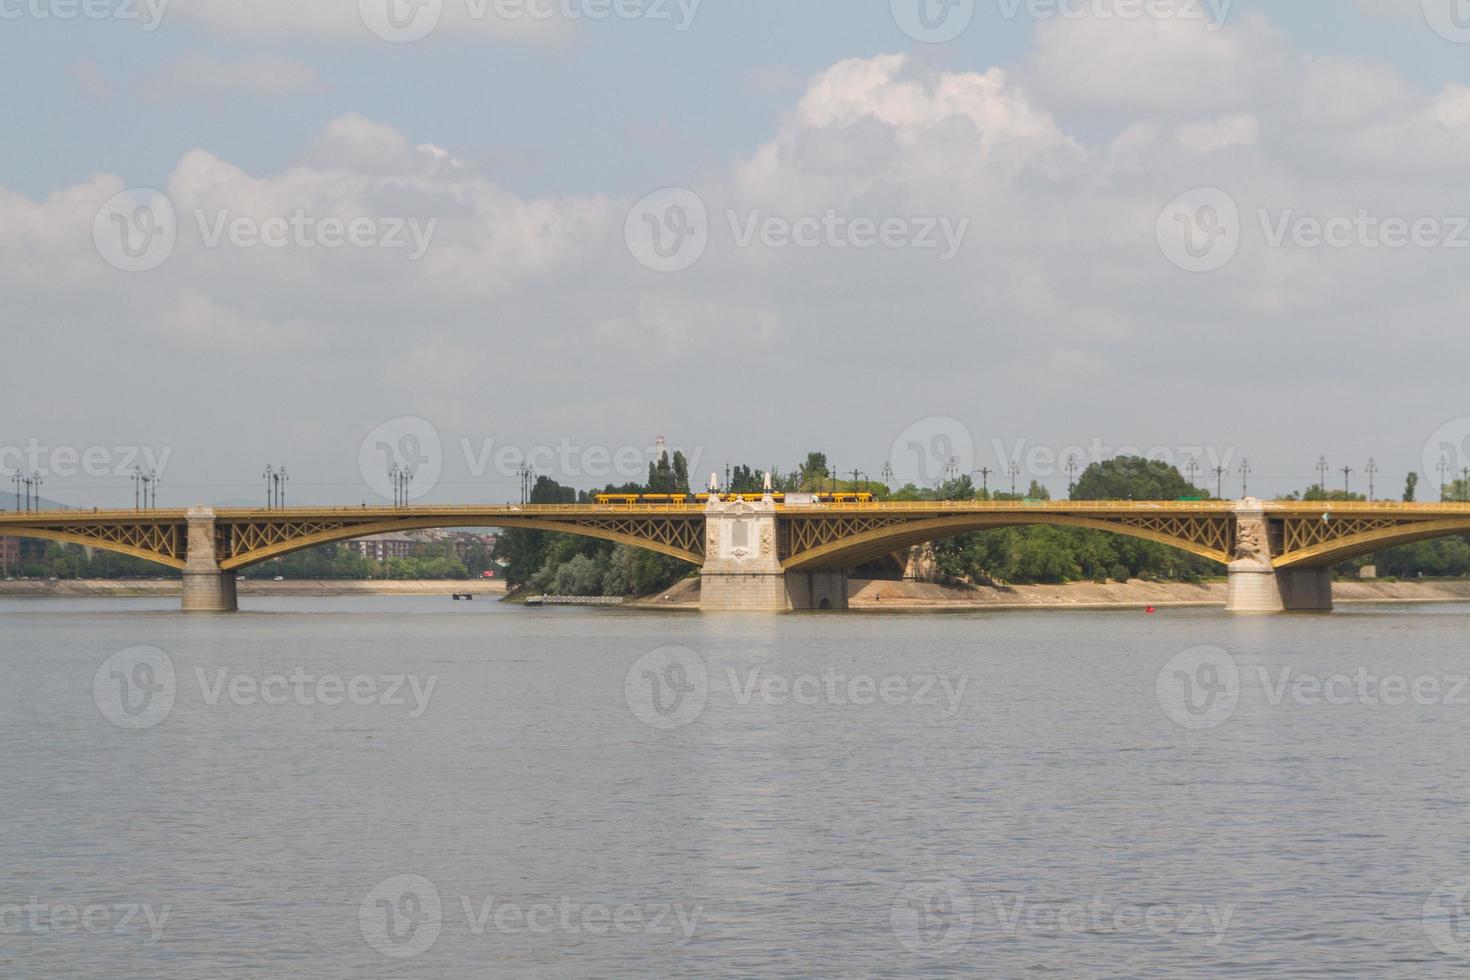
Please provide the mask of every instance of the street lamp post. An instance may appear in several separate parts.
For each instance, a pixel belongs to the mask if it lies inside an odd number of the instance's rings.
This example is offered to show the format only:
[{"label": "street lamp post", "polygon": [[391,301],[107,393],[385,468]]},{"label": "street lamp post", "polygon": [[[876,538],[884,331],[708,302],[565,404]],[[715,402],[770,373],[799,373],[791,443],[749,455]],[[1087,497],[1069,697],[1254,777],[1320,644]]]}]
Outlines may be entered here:
[{"label": "street lamp post", "polygon": [[1018,464],[1012,463],[1009,468],[1009,474],[1011,478],[1011,495],[1014,499],[1017,495],[1016,482],[1017,478],[1020,474],[1020,468]]},{"label": "street lamp post", "polygon": [[1445,503],[1446,497],[1446,489],[1448,482],[1447,475],[1450,470],[1450,465],[1448,461],[1447,455],[1442,454],[1437,468],[1440,478],[1440,501]]},{"label": "street lamp post", "polygon": [[1326,482],[1329,465],[1325,455],[1319,457],[1317,465],[1317,470],[1319,474],[1319,481],[1318,486],[1325,498],[1326,492]]},{"label": "street lamp post", "polygon": [[1069,481],[1068,498],[1072,496],[1076,488],[1076,482],[1075,475],[1079,466],[1076,454],[1071,454],[1068,458],[1066,465]]},{"label": "street lamp post", "polygon": [[1223,478],[1228,471],[1223,465],[1215,467],[1213,472],[1217,479],[1217,488],[1216,499],[1223,499]]},{"label": "street lamp post", "polygon": [[1344,476],[1344,490],[1345,496],[1351,496],[1350,485],[1350,477],[1356,472],[1351,466],[1345,466],[1340,469]]},{"label": "street lamp post", "polygon": [[1379,470],[1376,459],[1370,458],[1365,469],[1369,482],[1369,502],[1374,501],[1376,496],[1375,487],[1375,478]]},{"label": "street lamp post", "polygon": [[1248,459],[1243,459],[1240,468],[1240,472],[1242,479],[1242,499],[1248,498],[1248,480],[1252,470],[1250,463]]},{"label": "street lamp post", "polygon": [[271,464],[267,464],[262,476],[265,482],[267,493],[267,510],[273,509],[275,501],[275,467]]}]

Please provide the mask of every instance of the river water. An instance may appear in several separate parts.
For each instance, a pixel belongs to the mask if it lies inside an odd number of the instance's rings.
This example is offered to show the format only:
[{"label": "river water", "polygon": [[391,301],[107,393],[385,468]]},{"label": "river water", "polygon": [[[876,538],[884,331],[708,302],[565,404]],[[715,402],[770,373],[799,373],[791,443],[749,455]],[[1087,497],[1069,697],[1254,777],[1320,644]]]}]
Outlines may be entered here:
[{"label": "river water", "polygon": [[808,976],[1463,976],[1470,972],[1470,741],[1470,606],[1356,607],[1328,616],[1242,618],[1211,611],[736,616],[520,607],[430,598],[255,599],[237,616],[183,618],[164,600],[0,600],[0,976],[86,978]]}]

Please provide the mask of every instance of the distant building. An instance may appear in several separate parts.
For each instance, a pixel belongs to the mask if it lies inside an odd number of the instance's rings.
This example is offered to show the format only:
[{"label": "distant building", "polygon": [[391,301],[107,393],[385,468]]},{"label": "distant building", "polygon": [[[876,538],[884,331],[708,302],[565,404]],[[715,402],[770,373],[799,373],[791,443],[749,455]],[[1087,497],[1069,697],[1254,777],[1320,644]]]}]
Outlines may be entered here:
[{"label": "distant building", "polygon": [[466,532],[452,532],[439,529],[430,529],[407,533],[395,532],[355,539],[347,542],[345,546],[365,558],[379,562],[384,562],[391,558],[403,558],[414,557],[423,546],[434,544],[451,543],[458,558],[464,560],[470,547],[479,544],[493,551],[497,539],[495,534],[478,534]]},{"label": "distant building", "polygon": [[395,532],[351,540],[347,543],[347,547],[355,551],[363,557],[378,562],[385,562],[392,558],[406,558],[411,556],[414,547],[422,543],[424,539],[407,534]]}]

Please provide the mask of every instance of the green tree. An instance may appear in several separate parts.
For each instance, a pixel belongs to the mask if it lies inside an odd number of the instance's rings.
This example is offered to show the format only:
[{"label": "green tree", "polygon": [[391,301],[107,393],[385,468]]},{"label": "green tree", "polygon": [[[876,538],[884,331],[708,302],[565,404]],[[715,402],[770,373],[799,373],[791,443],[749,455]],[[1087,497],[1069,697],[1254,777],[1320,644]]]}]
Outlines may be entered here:
[{"label": "green tree", "polygon": [[1131,456],[1126,456],[1090,464],[1079,478],[1072,494],[1073,500],[1116,500],[1171,501],[1186,497],[1209,497],[1205,491],[1188,483],[1175,467],[1161,461]]}]

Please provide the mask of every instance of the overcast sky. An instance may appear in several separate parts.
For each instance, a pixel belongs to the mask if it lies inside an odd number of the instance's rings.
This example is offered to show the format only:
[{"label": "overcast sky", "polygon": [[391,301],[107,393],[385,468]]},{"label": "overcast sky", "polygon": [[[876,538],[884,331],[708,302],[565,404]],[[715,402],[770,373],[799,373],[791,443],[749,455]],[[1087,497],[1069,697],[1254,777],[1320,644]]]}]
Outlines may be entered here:
[{"label": "overcast sky", "polygon": [[413,496],[435,502],[515,499],[522,453],[538,471],[585,488],[640,473],[657,435],[688,452],[701,476],[732,462],[788,467],[819,448],[843,471],[933,480],[952,464],[1005,487],[1011,466],[1063,493],[1067,455],[1154,449],[1238,495],[1247,458],[1253,495],[1305,487],[1325,453],[1336,485],[1365,491],[1369,457],[1378,461],[1378,495],[1399,495],[1407,470],[1469,465],[1470,25],[1455,0],[1061,0],[972,0],[171,0],[0,0],[5,136],[0,142],[0,287],[5,335],[0,470],[39,469],[46,497],[81,506],[131,503],[134,465],[161,467],[160,505],[256,500],[267,462],[290,469],[290,502],[381,502],[392,460],[414,466]]}]

